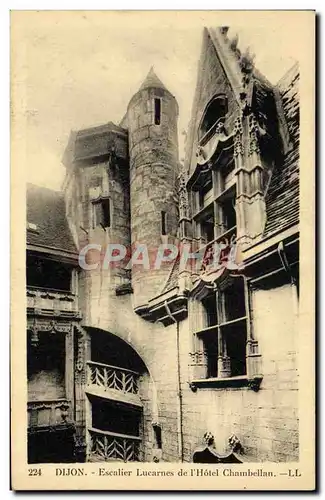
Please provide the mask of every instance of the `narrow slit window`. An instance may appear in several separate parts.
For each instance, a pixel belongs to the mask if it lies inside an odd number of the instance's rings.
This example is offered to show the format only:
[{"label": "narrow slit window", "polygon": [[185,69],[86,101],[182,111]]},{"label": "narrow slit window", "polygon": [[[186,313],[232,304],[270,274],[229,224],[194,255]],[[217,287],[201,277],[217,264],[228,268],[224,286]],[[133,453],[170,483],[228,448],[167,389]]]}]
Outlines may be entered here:
[{"label": "narrow slit window", "polygon": [[167,233],[167,213],[164,211],[162,211],[161,214],[161,233],[162,235],[166,235]]},{"label": "narrow slit window", "polygon": [[104,228],[109,228],[111,225],[111,216],[110,203],[110,199],[105,199],[103,200],[102,201],[102,224]]},{"label": "narrow slit window", "polygon": [[160,125],[161,121],[161,99],[157,98],[155,98],[154,101],[154,121],[155,125]]},{"label": "narrow slit window", "polygon": [[154,424],[153,426],[155,441],[156,445],[158,449],[162,449],[162,434],[160,425],[158,425]]}]

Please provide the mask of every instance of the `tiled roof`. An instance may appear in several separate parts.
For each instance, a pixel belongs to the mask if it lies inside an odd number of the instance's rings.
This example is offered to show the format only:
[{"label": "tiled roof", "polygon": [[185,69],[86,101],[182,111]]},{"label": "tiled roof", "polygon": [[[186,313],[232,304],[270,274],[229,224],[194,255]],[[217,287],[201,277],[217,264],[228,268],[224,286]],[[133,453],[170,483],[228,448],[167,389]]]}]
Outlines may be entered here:
[{"label": "tiled roof", "polygon": [[[27,244],[45,247],[49,247],[63,251],[76,253],[77,252],[67,221],[65,214],[65,204],[62,192],[55,191],[28,183],[26,196],[27,210]],[[31,229],[28,229],[28,224],[30,224]]]},{"label": "tiled roof", "polygon": [[113,149],[116,155],[120,158],[126,160],[128,156],[128,131],[112,122],[108,123],[103,125],[80,130],[77,132],[71,132],[68,144],[63,157],[63,162],[66,166],[75,161],[91,161],[97,158],[109,155]]},{"label": "tiled roof", "polygon": [[264,236],[267,236],[276,231],[283,230],[299,222],[299,96],[298,91],[299,75],[298,68],[296,65],[278,84],[285,118],[288,130],[291,148],[286,154],[283,162],[274,170],[266,196],[266,214],[267,218]]}]

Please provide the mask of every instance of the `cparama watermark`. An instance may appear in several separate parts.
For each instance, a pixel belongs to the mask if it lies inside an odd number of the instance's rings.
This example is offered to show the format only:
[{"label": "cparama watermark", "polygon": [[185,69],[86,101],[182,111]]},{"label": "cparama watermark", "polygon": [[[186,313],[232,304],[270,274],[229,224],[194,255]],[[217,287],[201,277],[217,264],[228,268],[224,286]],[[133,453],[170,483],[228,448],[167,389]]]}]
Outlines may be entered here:
[{"label": "cparama watermark", "polygon": [[193,249],[193,245],[189,244],[161,244],[156,248],[150,247],[143,243],[137,243],[131,247],[126,246],[118,243],[110,243],[105,247],[96,243],[89,243],[82,248],[79,253],[79,264],[81,268],[87,271],[97,270],[100,266],[104,269],[120,267],[127,270],[140,266],[144,270],[156,270],[160,269],[164,266],[173,264],[177,259],[179,262],[179,267],[180,271],[184,270],[193,265],[200,266],[202,270],[208,270],[219,269],[221,265],[231,270],[240,269],[244,266],[238,260],[238,244],[234,241],[229,242],[211,243],[198,250]]}]

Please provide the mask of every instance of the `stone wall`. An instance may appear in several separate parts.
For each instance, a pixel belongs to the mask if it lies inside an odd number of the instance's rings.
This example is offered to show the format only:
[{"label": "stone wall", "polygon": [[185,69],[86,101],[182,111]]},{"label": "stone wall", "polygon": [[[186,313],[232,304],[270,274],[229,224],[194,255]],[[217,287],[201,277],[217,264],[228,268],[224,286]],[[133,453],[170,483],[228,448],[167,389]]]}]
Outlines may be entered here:
[{"label": "stone wall", "polygon": [[296,361],[297,357],[296,347],[297,343],[296,310],[296,290],[288,283],[275,288],[253,290],[252,305],[253,312],[252,325],[254,334],[259,343],[259,350],[262,356],[262,368],[263,380],[259,391],[255,392],[247,388],[199,388],[193,393],[188,386],[188,354],[191,343],[188,324],[184,321],[181,327],[181,358],[183,403],[184,459],[190,462],[195,447],[202,444],[202,437],[207,430],[214,434],[217,450],[223,453],[229,436],[235,433],[243,445],[246,452],[257,461],[295,461],[299,459],[298,418],[298,377]]},{"label": "stone wall", "polygon": [[36,373],[33,373],[28,379],[28,401],[35,401],[54,400],[64,398],[66,397],[64,374],[57,369],[50,370],[42,370]]},{"label": "stone wall", "polygon": [[[173,242],[177,233],[178,221],[178,216],[176,188],[176,181],[178,173],[178,148],[177,125],[178,110],[176,100],[169,92],[162,89],[142,89],[132,99],[128,109],[129,141],[130,171],[131,234],[132,245],[141,244],[146,244],[148,249],[150,265],[150,273],[141,266],[134,266],[132,270],[132,282],[136,306],[144,305],[162,289],[164,280],[168,275],[168,269],[153,269],[159,245]],[[154,125],[154,98],[159,98],[161,102],[161,110],[160,125]],[[162,235],[162,212],[166,212],[166,235]]]},{"label": "stone wall", "polygon": [[88,313],[84,315],[83,322],[84,326],[98,328],[108,333],[112,333],[127,342],[139,355],[145,364],[150,375],[150,384],[144,392],[144,398],[146,402],[151,398],[150,409],[146,409],[144,416],[145,421],[144,434],[145,439],[144,456],[150,462],[153,456],[153,435],[152,422],[158,422],[162,428],[163,461],[178,461],[177,413],[178,409],[177,374],[176,326],[165,328],[160,324],[152,324],[145,321],[135,314],[133,307],[133,295],[116,296],[114,286],[111,280],[98,272],[89,271],[87,278],[90,282],[91,294],[88,300],[87,309]]}]

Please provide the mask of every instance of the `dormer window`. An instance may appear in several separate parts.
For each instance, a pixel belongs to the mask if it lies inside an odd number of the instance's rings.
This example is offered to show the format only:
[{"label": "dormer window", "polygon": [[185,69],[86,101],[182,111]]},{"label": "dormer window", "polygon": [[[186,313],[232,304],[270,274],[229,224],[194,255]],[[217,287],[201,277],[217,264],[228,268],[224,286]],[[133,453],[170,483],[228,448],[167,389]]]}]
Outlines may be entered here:
[{"label": "dormer window", "polygon": [[228,111],[228,106],[227,97],[223,95],[219,95],[212,98],[206,107],[201,120],[199,127],[198,134],[198,138],[201,145],[208,141],[211,136],[219,129],[217,128],[223,128],[225,117]]}]

